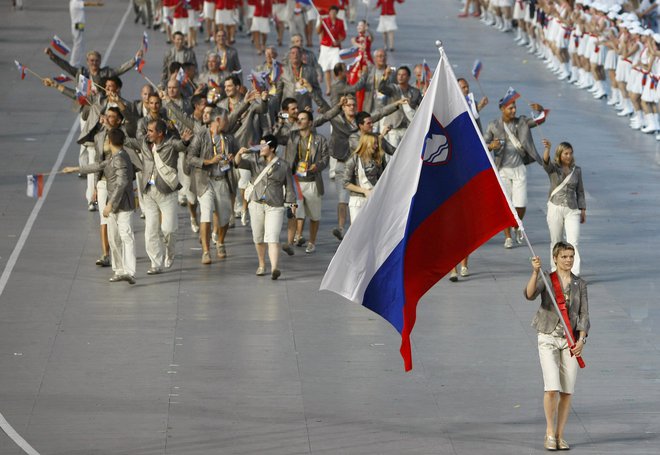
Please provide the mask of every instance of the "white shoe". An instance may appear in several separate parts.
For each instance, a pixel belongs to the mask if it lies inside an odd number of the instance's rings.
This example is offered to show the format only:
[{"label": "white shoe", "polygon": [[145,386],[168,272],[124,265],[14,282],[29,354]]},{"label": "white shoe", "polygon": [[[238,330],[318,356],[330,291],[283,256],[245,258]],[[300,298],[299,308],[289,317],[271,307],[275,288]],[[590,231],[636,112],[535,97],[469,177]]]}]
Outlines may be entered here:
[{"label": "white shoe", "polygon": [[594,96],[595,99],[602,99],[603,97],[607,97],[607,93],[604,90],[600,89],[599,90],[595,92],[593,96]]},{"label": "white shoe", "polygon": [[212,232],[211,239],[213,244],[217,244],[218,240],[218,236],[216,232]]},{"label": "white shoe", "polygon": [[562,70],[558,75],[558,80],[560,80],[560,81],[568,79],[570,75],[570,73],[565,70]]},{"label": "white shoe", "polygon": [[617,95],[613,92],[612,96],[610,98],[607,102],[607,105],[611,106],[615,106],[618,105],[618,99]]},{"label": "white shoe", "polygon": [[634,112],[633,110],[628,108],[624,108],[624,109],[617,113],[617,116],[624,117],[633,114]]},{"label": "white shoe", "polygon": [[656,130],[655,125],[651,124],[647,124],[646,126],[642,127],[640,131],[643,133],[648,134],[655,134],[656,132]]},{"label": "white shoe", "polygon": [[513,248],[513,239],[511,238],[506,238],[504,244],[504,248],[509,249]]},{"label": "white shoe", "polygon": [[465,277],[469,276],[469,272],[468,267],[462,267],[460,274],[461,277]]},{"label": "white shoe", "polygon": [[522,244],[524,240],[523,233],[522,229],[519,229],[519,228],[515,230],[516,236],[516,241],[518,244]]},{"label": "white shoe", "polygon": [[193,233],[198,233],[200,229],[198,222],[193,218],[191,218],[190,221],[191,225],[191,229]]},{"label": "white shoe", "polygon": [[249,223],[248,217],[248,213],[247,211],[243,211],[241,215],[241,223],[244,227],[245,226]]},{"label": "white shoe", "polygon": [[660,133],[657,133],[655,137],[657,141],[660,141]]}]

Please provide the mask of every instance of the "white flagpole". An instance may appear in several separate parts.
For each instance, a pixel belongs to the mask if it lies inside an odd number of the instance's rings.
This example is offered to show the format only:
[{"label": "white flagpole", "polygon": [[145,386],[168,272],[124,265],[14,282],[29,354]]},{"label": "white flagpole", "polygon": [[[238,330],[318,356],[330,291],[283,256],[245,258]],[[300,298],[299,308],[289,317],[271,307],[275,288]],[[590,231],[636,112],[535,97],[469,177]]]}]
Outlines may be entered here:
[{"label": "white flagpole", "polygon": [[323,19],[320,14],[313,1],[309,1],[312,7],[316,13],[318,17],[318,19],[325,29],[326,31],[329,35],[334,43],[338,43],[337,42],[331,31],[329,29],[327,25],[323,20]]}]

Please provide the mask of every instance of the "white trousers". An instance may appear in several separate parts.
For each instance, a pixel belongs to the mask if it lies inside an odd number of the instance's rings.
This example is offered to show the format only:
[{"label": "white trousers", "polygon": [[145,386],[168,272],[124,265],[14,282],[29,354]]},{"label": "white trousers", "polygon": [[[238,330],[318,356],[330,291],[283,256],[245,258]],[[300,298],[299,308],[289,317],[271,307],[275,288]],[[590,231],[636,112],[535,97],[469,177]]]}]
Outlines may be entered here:
[{"label": "white trousers", "polygon": [[348,204],[351,222],[354,223],[360,213],[362,209],[366,203],[367,199],[366,197],[355,196],[351,195],[349,199],[349,203]]},{"label": "white trousers", "polygon": [[73,43],[70,57],[69,62],[72,66],[78,67],[82,66],[83,62],[83,57],[85,53],[84,48],[84,31],[75,29],[75,24],[72,24],[72,35]]},{"label": "white trousers", "polygon": [[182,187],[178,192],[178,201],[181,203],[188,202],[195,205],[196,199],[196,195],[190,191],[191,177],[184,172],[185,158],[186,154],[180,151],[177,163],[177,175],[180,183]]},{"label": "white trousers", "polygon": [[178,228],[177,205],[177,193],[173,192],[168,194],[161,193],[154,185],[148,187],[147,191],[143,195],[143,201],[144,205],[143,209],[145,216],[145,237],[146,251],[151,262],[152,267],[161,268],[163,267],[165,257],[170,258],[174,258],[175,251],[176,235]]},{"label": "white trousers", "polygon": [[121,211],[117,213],[111,213],[107,219],[109,245],[111,253],[112,267],[115,274],[135,276],[136,270],[136,264],[135,243],[132,219],[133,211]]},{"label": "white trousers", "polygon": [[575,250],[575,257],[572,272],[579,276],[581,263],[578,245],[579,244],[580,222],[580,210],[554,204],[548,200],[547,209],[547,219],[550,235],[550,262],[554,271],[556,267],[552,260],[552,248],[558,242],[563,241],[564,234],[567,242],[574,246]]}]

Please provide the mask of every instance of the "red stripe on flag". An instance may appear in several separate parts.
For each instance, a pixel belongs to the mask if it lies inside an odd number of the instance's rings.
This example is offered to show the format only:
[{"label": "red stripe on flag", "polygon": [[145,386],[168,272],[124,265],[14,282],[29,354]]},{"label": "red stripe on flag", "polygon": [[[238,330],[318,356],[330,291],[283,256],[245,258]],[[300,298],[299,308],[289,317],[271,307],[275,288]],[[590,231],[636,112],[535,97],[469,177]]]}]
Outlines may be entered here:
[{"label": "red stripe on flag", "polygon": [[36,175],[37,185],[37,196],[38,198],[42,197],[43,193],[44,182],[43,179],[43,174],[38,174]]},{"label": "red stripe on flag", "polygon": [[493,169],[487,169],[474,177],[436,210],[411,234],[407,242],[404,263],[404,271],[405,303],[403,311],[404,324],[402,334],[401,354],[403,358],[406,371],[412,370],[410,335],[415,323],[417,302],[438,280],[437,276],[444,276],[461,260],[506,227],[517,225]]}]

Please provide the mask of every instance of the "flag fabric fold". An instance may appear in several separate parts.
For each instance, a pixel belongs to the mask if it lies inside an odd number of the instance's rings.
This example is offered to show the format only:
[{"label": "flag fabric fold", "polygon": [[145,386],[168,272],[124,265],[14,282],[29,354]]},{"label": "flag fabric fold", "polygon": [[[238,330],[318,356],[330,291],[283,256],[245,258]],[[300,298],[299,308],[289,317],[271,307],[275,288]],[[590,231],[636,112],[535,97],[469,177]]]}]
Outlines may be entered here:
[{"label": "flag fabric fold", "polygon": [[44,178],[43,174],[33,174],[31,175],[27,175],[27,189],[26,193],[28,197],[38,198],[42,197],[43,193],[44,183]]},{"label": "flag fabric fold", "polygon": [[67,56],[71,51],[71,49],[67,46],[63,40],[56,35],[53,37],[51,41],[51,46],[58,52],[64,56]]},{"label": "flag fabric fold", "polygon": [[62,73],[59,75],[54,77],[53,80],[61,84],[71,81],[72,81],[72,78]]},{"label": "flag fabric fold", "polygon": [[21,76],[21,80],[24,80],[26,76],[26,70],[24,66],[19,62],[16,60],[15,59],[15,64]]},{"label": "flag fabric fold", "polygon": [[475,79],[478,80],[483,66],[481,61],[477,59],[474,63],[472,70],[472,74]]},{"label": "flag fabric fold", "polygon": [[412,369],[410,335],[415,324],[417,303],[424,294],[462,259],[505,227],[516,225],[514,210],[505,195],[493,163],[458,85],[446,55],[441,50],[441,57],[426,94],[401,143],[355,223],[350,228],[330,264],[321,284],[321,289],[330,290],[372,310],[391,323],[401,335],[401,353],[406,371]]}]

